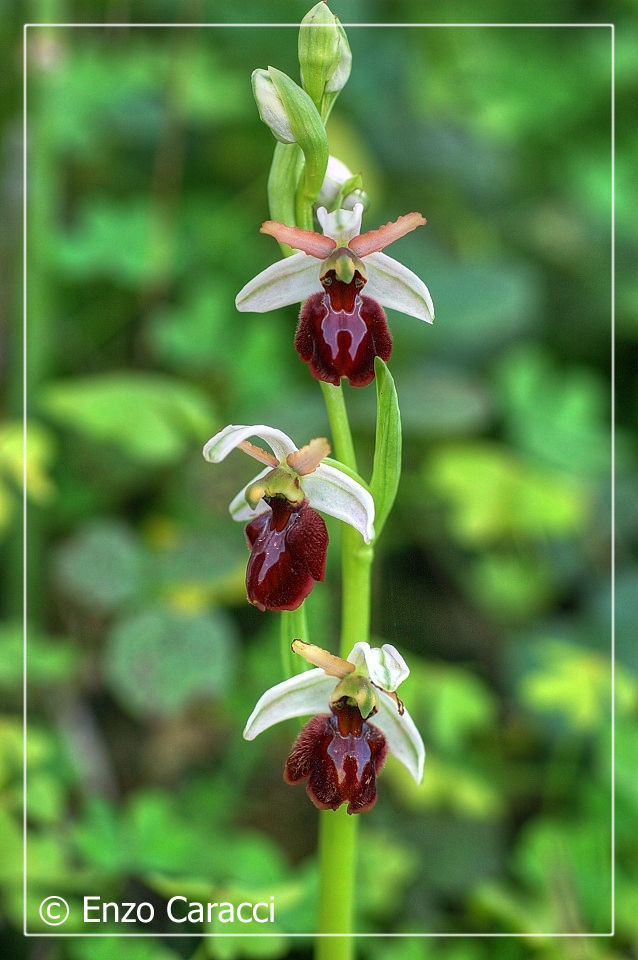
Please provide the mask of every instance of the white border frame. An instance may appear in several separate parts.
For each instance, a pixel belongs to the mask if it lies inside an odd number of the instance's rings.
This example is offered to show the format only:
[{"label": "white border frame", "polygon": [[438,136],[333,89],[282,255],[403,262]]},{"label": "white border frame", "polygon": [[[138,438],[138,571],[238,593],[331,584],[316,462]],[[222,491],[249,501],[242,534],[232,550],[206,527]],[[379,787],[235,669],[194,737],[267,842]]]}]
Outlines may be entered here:
[{"label": "white border frame", "polygon": [[[53,23],[23,23],[23,459],[23,752],[23,935],[28,938],[110,937],[115,938],[146,937],[161,940],[165,938],[268,937],[312,939],[347,936],[339,933],[247,932],[220,933],[190,932],[140,932],[122,933],[112,932],[28,932],[27,927],[27,600],[27,313],[27,176],[28,171],[27,76],[28,28],[129,28],[298,28],[298,23],[280,22],[272,23]],[[611,864],[611,930],[607,932],[548,933],[526,932],[468,932],[350,933],[347,938],[518,938],[522,939],[547,938],[612,938],[615,934],[615,25],[610,23],[454,23],[395,22],[391,23],[342,23],[346,28],[610,28],[611,56],[611,197],[610,239],[611,243],[610,271],[611,289],[611,520],[611,630],[610,647],[611,701]]]}]

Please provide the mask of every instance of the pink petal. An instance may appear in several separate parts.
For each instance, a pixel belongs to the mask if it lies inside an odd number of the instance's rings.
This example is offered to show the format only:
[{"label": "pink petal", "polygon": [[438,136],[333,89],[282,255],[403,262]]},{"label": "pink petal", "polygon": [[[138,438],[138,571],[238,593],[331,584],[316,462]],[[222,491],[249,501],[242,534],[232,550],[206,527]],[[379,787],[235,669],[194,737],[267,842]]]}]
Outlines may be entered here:
[{"label": "pink petal", "polygon": [[330,446],[325,438],[315,438],[306,445],[290,454],[286,459],[287,464],[300,476],[304,476],[314,472],[325,457],[329,456],[330,452]]},{"label": "pink petal", "polygon": [[269,451],[265,451],[261,448],[253,444],[249,440],[244,440],[238,444],[238,447],[255,459],[270,466],[279,466],[279,462],[275,456]]},{"label": "pink petal", "polygon": [[261,225],[260,232],[274,237],[278,242],[287,244],[294,249],[302,251],[308,255],[322,260],[326,259],[337,245],[333,239],[314,232],[295,227],[291,227],[276,221],[266,221]]},{"label": "pink petal", "polygon": [[348,246],[358,257],[364,257],[374,252],[378,252],[391,243],[420,226],[426,224],[425,218],[417,211],[406,215],[400,216],[396,221],[387,223],[375,230],[369,231],[354,238],[349,242]]}]

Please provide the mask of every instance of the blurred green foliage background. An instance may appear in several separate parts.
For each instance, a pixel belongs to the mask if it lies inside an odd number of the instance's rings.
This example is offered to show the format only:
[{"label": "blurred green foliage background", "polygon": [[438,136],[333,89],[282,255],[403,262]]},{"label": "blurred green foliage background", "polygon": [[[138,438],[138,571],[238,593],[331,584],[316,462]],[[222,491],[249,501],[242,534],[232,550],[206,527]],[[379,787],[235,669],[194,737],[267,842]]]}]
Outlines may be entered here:
[{"label": "blurred green foliage background", "polygon": [[[38,903],[55,892],[73,904],[66,932],[83,930],[78,905],[84,893],[160,904],[173,893],[211,900],[277,897],[276,939],[165,939],[125,941],[130,960],[308,956],[312,945],[284,934],[314,930],[316,814],[303,792],[280,778],[295,723],[244,744],[240,733],[258,695],[280,678],[276,615],[261,614],[244,602],[245,545],[226,505],[252,469],[238,453],[219,468],[204,464],[200,446],[226,423],[269,423],[301,442],[328,430],[320,392],[293,351],[294,307],[265,316],[236,313],[233,296],[248,279],[279,256],[274,241],[258,234],[273,143],[251,100],[250,71],[272,64],[298,78],[295,30],[283,28],[151,29],[29,28],[28,443],[28,927],[41,932]],[[429,749],[424,784],[418,788],[391,759],[381,777],[378,806],[363,819],[357,928],[369,932],[608,932],[611,924],[610,667],[610,189],[610,28],[349,28],[354,70],[329,123],[331,151],[362,174],[371,200],[366,229],[417,208],[429,223],[390,251],[428,282],[438,312],[434,328],[391,313],[395,349],[391,361],[404,419],[404,473],[395,509],[377,549],[373,622],[375,638],[398,645],[414,670],[402,692]],[[111,940],[22,940],[21,614],[21,39],[18,26],[28,5],[4,3],[1,30],[10,65],[2,108],[4,221],[5,327],[0,522],[4,552],[4,623],[0,635],[0,862],[2,955],[77,960],[113,957]],[[617,455],[616,937],[612,939],[360,940],[362,959],[615,958],[638,952],[635,741],[638,686],[636,648],[629,643],[638,614],[635,548],[636,275],[618,284],[616,346],[619,361]],[[51,0],[29,6],[34,21],[299,21],[309,4],[246,2],[239,11],[213,3]],[[517,10],[515,20],[618,21],[617,104],[635,102],[638,67],[623,25],[637,5],[571,1]],[[621,269],[636,259],[631,132],[619,128],[617,254]],[[345,22],[439,21],[442,14],[414,0],[337,0],[331,9]],[[338,529],[332,525],[328,578],[309,598],[312,641],[334,648],[338,619]],[[345,389],[367,473],[371,464],[375,391]],[[449,3],[443,16],[452,22],[512,20],[510,4]]]}]

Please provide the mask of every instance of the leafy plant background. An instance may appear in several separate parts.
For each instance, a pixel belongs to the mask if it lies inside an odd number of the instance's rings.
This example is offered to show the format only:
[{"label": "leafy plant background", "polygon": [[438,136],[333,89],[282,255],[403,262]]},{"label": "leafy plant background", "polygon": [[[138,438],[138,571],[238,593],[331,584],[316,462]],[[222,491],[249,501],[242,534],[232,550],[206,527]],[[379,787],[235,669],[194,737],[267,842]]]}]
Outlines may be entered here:
[{"label": "leafy plant background", "polygon": [[[73,904],[66,932],[82,930],[78,905],[83,894],[160,903],[175,893],[206,900],[276,897],[279,937],[268,939],[160,939],[125,941],[131,959],[309,956],[310,941],[286,939],[286,931],[313,931],[315,813],[302,790],[284,786],[280,775],[295,723],[244,744],[240,731],[258,695],[279,677],[276,616],[262,615],[244,602],[244,541],[226,506],[251,469],[239,455],[214,469],[201,458],[201,444],[226,422],[271,422],[302,442],[327,430],[319,392],[293,352],[294,308],[265,316],[236,314],[233,297],[244,282],[278,256],[274,242],[259,235],[272,142],[251,101],[250,70],[272,63],[297,77],[294,29],[29,29],[29,363],[28,926],[39,931],[39,901],[55,892]],[[391,362],[405,422],[404,476],[376,561],[373,627],[378,640],[397,644],[414,668],[404,695],[428,746],[425,782],[418,789],[392,760],[382,776],[379,803],[363,824],[358,912],[360,931],[604,932],[610,930],[610,46],[609,29],[350,28],[355,69],[330,122],[331,149],[363,175],[371,200],[368,228],[417,208],[430,222],[395,252],[429,284],[438,312],[433,330],[398,314],[390,317],[396,347]],[[20,256],[21,4],[6,4],[1,29],[12,62],[3,107],[4,275],[15,279],[3,295],[6,316],[0,514],[5,566],[0,665],[0,853],[3,956],[99,960],[113,955],[111,940],[22,941]],[[630,746],[636,739],[637,662],[629,641],[636,618],[635,409],[636,285],[620,276],[617,294],[618,420],[617,435],[617,932],[614,940],[360,940],[361,958],[585,957],[609,960],[638,951],[636,821],[638,797]],[[43,0],[28,11],[35,21],[299,21],[307,7],[300,2],[244,3],[239,13],[209,2],[176,4]],[[636,90],[636,66],[623,25],[637,5],[568,2],[517,11],[516,19],[605,22],[618,14],[617,103],[629,103]],[[636,254],[627,134],[619,127],[617,240],[620,271]],[[343,21],[400,22],[441,18],[415,0],[344,3],[332,7]],[[332,546],[327,580],[308,601],[313,641],[331,647],[336,634],[337,550]],[[347,390],[359,442],[372,454],[373,394]],[[493,0],[480,11],[460,2],[445,7],[450,22],[511,20],[510,5]]]}]

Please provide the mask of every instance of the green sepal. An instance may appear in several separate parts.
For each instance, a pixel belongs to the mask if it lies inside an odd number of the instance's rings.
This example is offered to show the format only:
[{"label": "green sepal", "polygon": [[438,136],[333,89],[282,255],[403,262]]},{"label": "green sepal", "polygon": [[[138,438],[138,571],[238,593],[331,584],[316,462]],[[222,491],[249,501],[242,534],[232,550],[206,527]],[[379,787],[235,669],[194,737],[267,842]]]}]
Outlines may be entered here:
[{"label": "green sepal", "polygon": [[[270,219],[291,226],[296,226],[295,203],[295,195],[303,164],[303,156],[298,144],[286,144],[278,142],[275,147],[267,185]],[[281,243],[280,247],[284,256],[290,256],[294,251],[286,244]]]},{"label": "green sepal", "polygon": [[328,161],[329,151],[327,137],[324,126],[318,111],[309,95],[287,75],[273,67],[269,67],[268,72],[285,112],[296,142],[303,152],[305,161],[303,175],[304,197],[307,202],[313,203],[318,195],[322,185]]},{"label": "green sepal", "polygon": [[257,68],[251,73],[251,82],[253,93],[261,120],[266,124],[275,138],[280,142],[288,144],[296,143],[296,137],[291,125],[287,110],[281,99],[277,88],[268,70]]},{"label": "green sepal", "polygon": [[375,379],[377,395],[377,416],[374,459],[370,490],[375,502],[375,531],[378,538],[395,500],[401,475],[401,460],[402,440],[400,411],[394,381],[385,363],[378,356],[375,360]]}]

